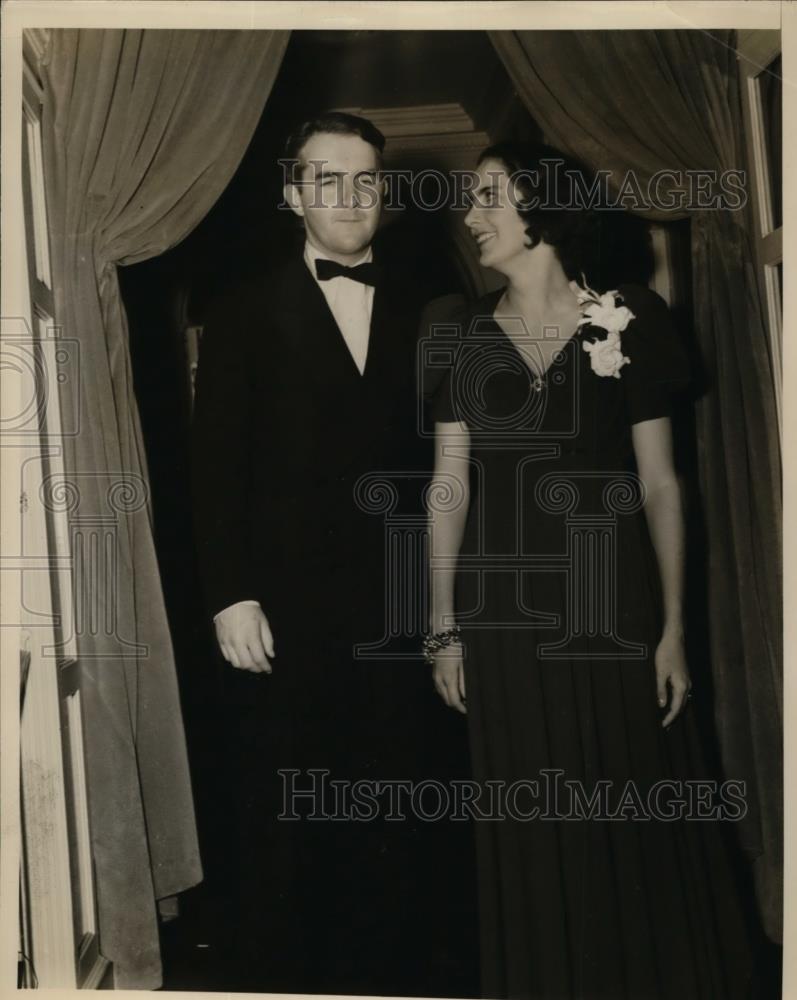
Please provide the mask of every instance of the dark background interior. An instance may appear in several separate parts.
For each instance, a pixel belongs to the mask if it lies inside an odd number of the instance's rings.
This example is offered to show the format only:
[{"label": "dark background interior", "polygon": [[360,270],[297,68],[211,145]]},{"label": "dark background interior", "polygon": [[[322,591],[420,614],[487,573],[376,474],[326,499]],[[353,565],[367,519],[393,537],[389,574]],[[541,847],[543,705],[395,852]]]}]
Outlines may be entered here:
[{"label": "dark background interior", "polygon": [[[484,31],[445,31],[436,32],[306,31],[292,34],[283,65],[249,147],[233,179],[205,219],[182,243],[158,258],[120,269],[120,283],[128,316],[135,385],[149,465],[157,549],[180,680],[206,876],[205,885],[186,896],[183,917],[164,932],[167,989],[220,989],[214,943],[220,859],[226,849],[224,813],[218,796],[225,776],[220,772],[217,717],[222,664],[216,654],[212,628],[204,613],[194,563],[188,466],[190,398],[183,329],[190,323],[201,323],[205,305],[219,287],[236,275],[261,273],[302,244],[293,214],[275,209],[281,199],[282,176],[277,163],[284,139],[294,124],[325,108],[388,108],[458,102],[492,141],[504,138],[540,139],[539,129],[521,105]],[[455,265],[443,214],[409,210],[385,223],[377,236],[385,256],[420,286],[428,299],[452,291],[470,293]],[[707,584],[691,406],[684,405],[676,423],[678,459],[687,490],[690,564],[687,600],[692,610],[704,607]],[[607,275],[603,287],[615,287],[613,280],[648,282],[653,262],[640,222],[618,218],[615,236],[607,245]],[[693,359],[692,399],[703,391],[704,379],[690,327],[691,301],[688,222],[671,224],[678,275],[678,300],[673,311]],[[710,685],[704,615],[693,612],[690,653],[696,685]],[[475,995],[478,989],[472,963],[450,968],[450,995]],[[709,734],[714,724],[706,712],[705,727]]]},{"label": "dark background interior", "polygon": [[[478,124],[484,79],[497,78],[496,90],[506,90],[507,80],[484,32],[306,32],[293,33],[278,77],[250,145],[230,184],[202,222],[181,244],[157,258],[120,269],[120,284],[128,317],[135,386],[149,466],[157,550],[180,682],[205,874],[204,884],[183,897],[181,918],[164,928],[164,989],[225,989],[226,975],[218,924],[224,919],[226,835],[223,796],[226,778],[220,765],[218,711],[222,695],[221,675],[226,666],[217,655],[212,627],[204,612],[194,561],[189,484],[188,443],[190,423],[190,394],[184,338],[187,323],[201,323],[205,305],[218,288],[237,275],[262,273],[289,253],[298,252],[304,239],[293,215],[276,209],[281,199],[282,175],[277,163],[286,136],[295,124],[326,108],[395,107],[460,101]],[[384,225],[377,236],[384,255],[423,288],[426,298],[463,289],[451,261],[442,217],[408,211]],[[464,961],[453,960],[447,980],[451,995],[477,994],[474,940],[466,945]],[[462,920],[472,931],[475,918],[472,885],[456,903],[471,910]],[[520,134],[535,135],[535,126],[522,111]]]}]

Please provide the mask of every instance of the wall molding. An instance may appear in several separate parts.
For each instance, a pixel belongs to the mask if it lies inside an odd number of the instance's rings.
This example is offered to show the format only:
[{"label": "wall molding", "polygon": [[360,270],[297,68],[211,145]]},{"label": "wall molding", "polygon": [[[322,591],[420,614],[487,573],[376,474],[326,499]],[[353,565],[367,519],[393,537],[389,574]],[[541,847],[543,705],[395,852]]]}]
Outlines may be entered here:
[{"label": "wall molding", "polygon": [[459,103],[445,103],[392,108],[348,108],[340,110],[367,118],[384,134],[388,142],[386,154],[388,159],[394,158],[397,153],[420,153],[471,154],[480,151],[491,142],[486,132],[476,129],[472,118]]}]

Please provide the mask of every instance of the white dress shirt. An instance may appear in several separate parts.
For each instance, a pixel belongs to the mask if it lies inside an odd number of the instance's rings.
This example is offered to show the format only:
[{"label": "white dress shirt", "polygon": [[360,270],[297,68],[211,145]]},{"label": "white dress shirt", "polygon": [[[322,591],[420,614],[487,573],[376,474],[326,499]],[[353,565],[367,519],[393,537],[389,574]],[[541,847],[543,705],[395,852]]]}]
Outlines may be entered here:
[{"label": "white dress shirt", "polygon": [[[374,287],[342,276],[320,281],[316,275],[315,261],[326,255],[307,241],[304,252],[305,263],[322,292],[350,353],[361,375],[364,373],[368,351],[374,291]],[[214,620],[232,607],[248,605],[260,606],[257,600],[243,600],[214,615]],[[350,265],[354,266],[372,261],[372,250],[370,246],[360,259]]]},{"label": "white dress shirt", "polygon": [[[321,282],[316,276],[315,260],[324,258],[325,254],[306,241],[304,255],[305,262],[324,295],[331,312],[344,339],[351,355],[361,375],[364,373],[368,351],[374,292],[374,287],[342,276],[338,276]],[[370,246],[360,259],[349,265],[354,266],[372,261],[372,251]]]}]

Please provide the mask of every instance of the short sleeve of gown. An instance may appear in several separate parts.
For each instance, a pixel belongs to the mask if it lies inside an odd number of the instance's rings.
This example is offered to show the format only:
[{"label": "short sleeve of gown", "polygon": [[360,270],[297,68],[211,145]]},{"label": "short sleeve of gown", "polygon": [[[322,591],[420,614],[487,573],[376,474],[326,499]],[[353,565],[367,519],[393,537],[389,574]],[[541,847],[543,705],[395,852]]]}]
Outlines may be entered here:
[{"label": "short sleeve of gown", "polygon": [[672,410],[672,395],[683,390],[689,382],[688,360],[679,335],[675,328],[667,305],[659,295],[645,287],[628,285],[619,289],[624,304],[635,315],[621,335],[623,355],[631,361],[621,369],[620,376],[624,386],[629,423],[633,424],[670,415]]},{"label": "short sleeve of gown", "polygon": [[451,391],[453,372],[450,368],[446,373],[432,400],[430,412],[434,423],[444,423],[455,422],[460,419],[456,414]]},{"label": "short sleeve of gown", "polygon": [[[456,336],[460,336],[466,311],[465,299],[458,295],[450,295],[433,301],[427,305],[422,316],[420,336],[427,339],[427,347],[424,351],[423,391],[432,421],[441,423],[458,421],[460,417],[456,414],[452,396],[453,360],[455,356]],[[438,342],[434,327],[447,335],[439,338],[440,347],[432,346]],[[434,362],[437,355],[450,359],[448,363]]]}]

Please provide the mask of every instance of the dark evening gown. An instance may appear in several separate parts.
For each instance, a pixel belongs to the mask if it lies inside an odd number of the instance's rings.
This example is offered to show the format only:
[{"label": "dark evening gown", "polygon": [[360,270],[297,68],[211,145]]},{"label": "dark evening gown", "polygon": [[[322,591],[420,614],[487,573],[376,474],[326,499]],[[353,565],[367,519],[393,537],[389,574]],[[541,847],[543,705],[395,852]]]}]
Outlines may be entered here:
[{"label": "dark evening gown", "polygon": [[[463,420],[472,434],[470,508],[457,571],[457,616],[463,631],[468,719],[475,779],[480,783],[538,781],[505,820],[476,822],[483,992],[487,997],[677,999],[748,997],[751,961],[747,933],[718,822],[661,819],[697,786],[655,786],[664,779],[698,781],[706,777],[690,707],[664,732],[657,702],[653,657],[661,632],[658,572],[633,471],[630,425],[669,414],[671,393],[688,380],[684,359],[664,301],[646,288],[628,285],[620,290],[635,317],[621,335],[626,363],[617,378],[596,374],[582,342],[606,338],[605,329],[580,327],[536,386],[527,363],[492,316],[501,292],[492,293],[453,317],[458,334],[451,367],[433,402],[437,421]],[[574,781],[588,799],[601,780],[607,783],[606,811],[620,818],[556,819],[575,808]],[[544,815],[527,821],[520,816],[536,805]]]}]

